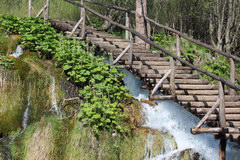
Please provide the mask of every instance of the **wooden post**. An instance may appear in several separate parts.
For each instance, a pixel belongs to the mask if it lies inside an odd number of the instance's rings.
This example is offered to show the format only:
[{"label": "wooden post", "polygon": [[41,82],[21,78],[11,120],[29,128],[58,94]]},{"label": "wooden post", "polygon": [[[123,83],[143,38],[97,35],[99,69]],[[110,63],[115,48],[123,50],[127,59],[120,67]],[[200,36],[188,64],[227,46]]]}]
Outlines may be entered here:
[{"label": "wooden post", "polygon": [[[235,63],[233,59],[231,57],[230,60],[230,80],[234,85],[235,81]],[[232,96],[234,95],[234,89],[229,88],[231,89],[230,90],[229,94]]]},{"label": "wooden post", "polygon": [[[219,112],[219,120],[220,128],[225,128],[226,126],[226,119],[225,115],[226,117],[225,110],[225,101],[224,88],[221,81],[220,83],[219,81],[219,97],[220,101]],[[220,133],[220,137],[219,152],[219,159],[221,160],[225,160],[226,158],[226,151],[225,153],[226,147],[226,138],[224,133]]]},{"label": "wooden post", "polygon": [[131,32],[130,35],[130,46],[129,57],[128,61],[129,65],[132,65],[133,61],[133,38]]},{"label": "wooden post", "polygon": [[47,21],[49,17],[49,0],[46,0],[46,5],[44,17],[44,21]]},{"label": "wooden post", "polygon": [[[85,37],[85,29],[86,31],[85,26],[85,22],[86,16],[85,9],[83,8],[81,8],[81,17],[83,18],[81,30],[81,38],[84,39]],[[84,5],[84,0],[81,0],[81,4]]]},{"label": "wooden post", "polygon": [[175,66],[173,57],[170,57],[170,67],[171,71],[170,78],[170,85],[171,95],[175,98],[176,95],[175,90]]},{"label": "wooden post", "polygon": [[[181,51],[180,50],[181,46],[180,41],[180,37],[177,33],[176,35],[176,54],[179,58],[181,55]],[[180,66],[180,63],[177,59],[176,64],[177,62],[177,66]]]},{"label": "wooden post", "polygon": [[[147,36],[150,41],[151,31],[151,26],[149,21],[147,21]],[[148,43],[146,43],[146,49],[150,49],[150,44]]]},{"label": "wooden post", "polygon": [[[126,25],[125,23],[126,27],[128,27],[129,29],[130,25],[130,21],[129,14],[130,13],[126,12]],[[128,40],[129,40],[129,31],[125,30],[125,39]]]},{"label": "wooden post", "polygon": [[32,5],[31,4],[31,0],[27,1],[29,2],[28,5],[28,16],[31,17],[31,9]]}]

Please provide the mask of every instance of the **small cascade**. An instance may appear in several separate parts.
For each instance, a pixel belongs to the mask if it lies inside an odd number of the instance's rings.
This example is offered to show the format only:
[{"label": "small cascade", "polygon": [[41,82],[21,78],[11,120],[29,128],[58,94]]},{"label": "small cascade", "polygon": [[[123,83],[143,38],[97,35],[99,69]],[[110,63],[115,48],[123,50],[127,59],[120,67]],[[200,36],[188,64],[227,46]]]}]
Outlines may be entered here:
[{"label": "small cascade", "polygon": [[[200,153],[200,157],[197,159],[215,160],[219,159],[218,155],[219,151],[219,140],[214,140],[211,134],[205,134],[193,135],[190,133],[190,129],[196,126],[200,120],[189,112],[184,109],[184,108],[173,101],[155,101],[159,104],[153,108],[149,104],[142,103],[143,107],[144,116],[146,117],[146,121],[143,127],[147,127],[158,130],[164,133],[168,133],[172,135],[175,140],[177,144],[177,148],[174,149],[170,146],[167,145],[171,142],[164,140],[165,145],[165,152],[151,159],[173,159],[170,157],[177,157],[174,159],[180,159],[178,154],[179,154],[183,151],[191,149],[196,153]],[[142,82],[135,78],[131,73],[124,69],[122,70],[126,75],[124,81],[127,88],[129,88],[133,96],[140,101],[142,99],[148,99],[148,95],[149,91],[141,89]],[[239,157],[239,153],[232,154],[233,146],[231,142],[228,142],[226,151],[228,160],[234,159],[235,155]],[[164,139],[168,139],[166,136]],[[147,143],[151,143],[151,139],[150,141]]]},{"label": "small cascade", "polygon": [[56,113],[59,119],[62,119],[62,115],[60,111],[60,110],[57,105],[56,94],[55,79],[52,75],[52,87],[51,85],[52,92],[51,101],[52,105],[51,110],[52,112]]},{"label": "small cascade", "polygon": [[145,147],[145,160],[147,160],[152,159],[153,155],[153,148],[154,140],[155,136],[150,134],[149,135],[148,133],[146,142]]},{"label": "small cascade", "polygon": [[16,49],[16,52],[9,55],[10,56],[17,58],[18,58],[23,54],[23,50],[21,46],[22,45],[18,45]]}]

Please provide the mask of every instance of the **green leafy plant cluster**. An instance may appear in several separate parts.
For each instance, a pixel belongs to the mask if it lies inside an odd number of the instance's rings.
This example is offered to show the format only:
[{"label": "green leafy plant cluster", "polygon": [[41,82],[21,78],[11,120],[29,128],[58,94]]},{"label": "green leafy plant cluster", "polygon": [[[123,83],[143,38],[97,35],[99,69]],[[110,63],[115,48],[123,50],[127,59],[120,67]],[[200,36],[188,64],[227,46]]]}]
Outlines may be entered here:
[{"label": "green leafy plant cluster", "polygon": [[0,65],[4,67],[5,68],[12,68],[10,67],[14,66],[14,62],[10,59],[5,56],[0,56]]},{"label": "green leafy plant cluster", "polygon": [[123,107],[122,103],[127,102],[130,96],[129,92],[124,86],[123,82],[123,78],[124,74],[118,71],[116,67],[114,67],[109,64],[104,62],[104,57],[93,56],[91,50],[84,42],[62,40],[61,46],[57,51],[55,58],[57,60],[58,64],[63,66],[64,70],[69,77],[69,79],[75,83],[83,89],[80,92],[80,97],[86,102],[81,105],[82,109],[79,115],[80,120],[93,128],[96,133],[103,130],[115,130],[120,132],[124,132],[127,130],[122,125],[125,118],[123,111]]},{"label": "green leafy plant cluster", "polygon": [[22,41],[21,43],[22,47],[31,51],[37,51],[50,58],[56,53],[56,49],[58,45],[58,40],[59,36],[56,32],[54,28],[52,28],[49,22],[44,22],[42,19],[33,17],[29,18],[16,17],[11,15],[0,15],[0,29],[1,29],[5,31],[9,34],[16,34],[21,35],[21,39]]}]

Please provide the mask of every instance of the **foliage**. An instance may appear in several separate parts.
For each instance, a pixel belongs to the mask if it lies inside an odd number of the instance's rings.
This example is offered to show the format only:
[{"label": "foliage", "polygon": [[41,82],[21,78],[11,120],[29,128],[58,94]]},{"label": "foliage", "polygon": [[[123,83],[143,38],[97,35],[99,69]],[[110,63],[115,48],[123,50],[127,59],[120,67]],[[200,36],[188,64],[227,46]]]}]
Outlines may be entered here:
[{"label": "foliage", "polygon": [[82,88],[80,95],[85,103],[81,105],[82,109],[79,115],[80,120],[85,123],[89,125],[93,128],[96,134],[101,130],[108,130],[113,129],[120,132],[124,132],[126,129],[120,125],[125,117],[122,111],[123,109],[121,104],[123,101],[127,101],[130,96],[129,92],[124,86],[123,82],[123,78],[124,74],[118,71],[116,67],[110,66],[110,64],[104,62],[104,57],[93,56],[91,51],[94,48],[90,48],[83,42],[62,40],[61,47],[57,50],[57,54],[55,55],[58,65],[62,65],[70,80],[72,81]]},{"label": "foliage", "polygon": [[0,65],[4,67],[5,68],[11,68],[14,64],[13,60],[10,59],[5,56],[0,56]]},{"label": "foliage", "polygon": [[59,35],[56,32],[51,26],[49,22],[44,22],[42,19],[38,18],[32,18],[34,17],[29,18],[25,18],[17,17],[9,15],[0,15],[0,29],[4,29],[7,33],[12,34],[16,34],[21,35],[21,39],[22,41],[21,43],[22,47],[31,51],[36,51],[40,52],[49,58],[53,57],[51,56],[56,53],[56,48],[58,45],[58,39]]}]

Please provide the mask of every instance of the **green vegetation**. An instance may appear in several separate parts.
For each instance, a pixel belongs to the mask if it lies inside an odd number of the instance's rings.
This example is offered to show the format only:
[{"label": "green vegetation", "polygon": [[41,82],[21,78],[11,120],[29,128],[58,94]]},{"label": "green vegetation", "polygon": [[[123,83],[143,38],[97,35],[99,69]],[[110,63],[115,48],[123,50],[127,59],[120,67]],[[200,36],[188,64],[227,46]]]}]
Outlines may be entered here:
[{"label": "green vegetation", "polygon": [[123,80],[123,73],[119,72],[116,67],[110,66],[110,64],[104,62],[104,58],[96,56],[93,56],[92,48],[89,48],[84,42],[70,41],[63,40],[59,49],[55,57],[57,61],[58,65],[62,65],[70,80],[74,82],[83,89],[80,92],[80,97],[86,102],[81,105],[81,112],[78,116],[83,123],[86,123],[92,127],[96,133],[99,131],[107,129],[108,130],[114,129],[114,130],[122,132],[127,131],[121,124],[125,117],[122,111],[123,107],[122,103],[126,102],[130,96],[128,90],[124,87]]},{"label": "green vegetation", "polygon": [[21,35],[21,43],[22,47],[30,51],[40,52],[40,53],[48,58],[51,58],[56,52],[56,48],[58,45],[58,35],[55,30],[51,26],[49,22],[44,22],[42,19],[38,18],[25,18],[17,17],[9,15],[0,15],[0,29],[1,29],[9,34],[14,34]]}]

